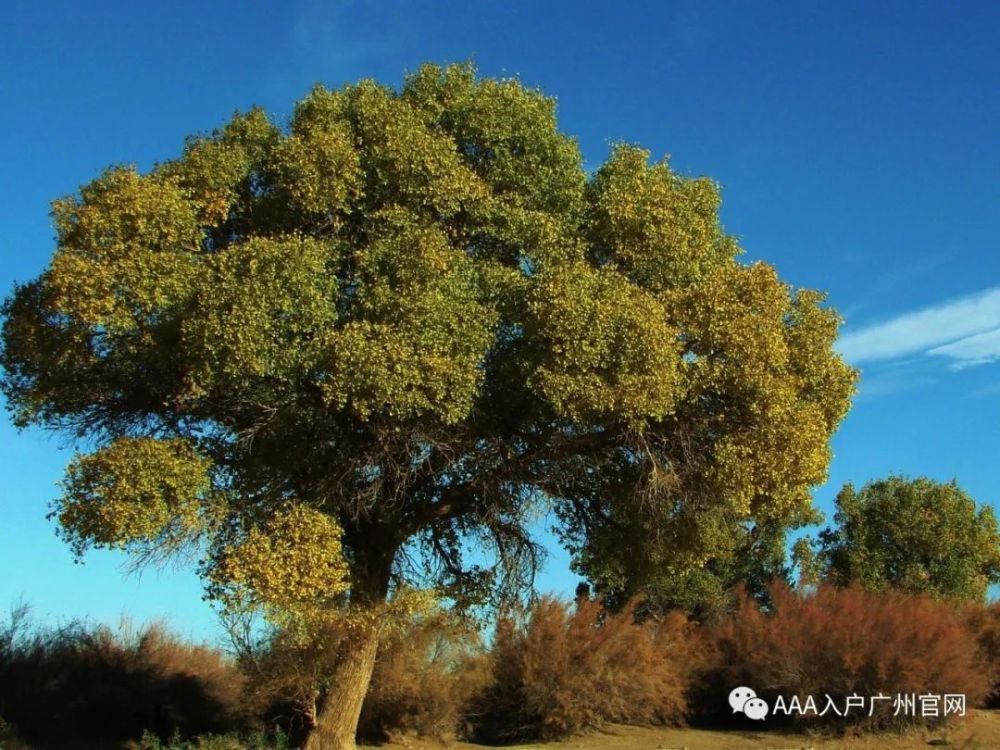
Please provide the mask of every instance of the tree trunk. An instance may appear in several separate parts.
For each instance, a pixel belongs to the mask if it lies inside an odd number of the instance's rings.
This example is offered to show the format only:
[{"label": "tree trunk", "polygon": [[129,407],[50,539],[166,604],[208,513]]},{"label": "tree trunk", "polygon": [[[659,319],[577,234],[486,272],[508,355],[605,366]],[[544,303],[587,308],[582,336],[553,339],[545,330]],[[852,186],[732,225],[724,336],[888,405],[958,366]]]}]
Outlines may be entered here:
[{"label": "tree trunk", "polygon": [[[378,645],[380,627],[376,616],[375,621],[360,625],[331,677],[328,695],[317,713],[315,726],[307,740],[303,750],[355,750],[357,727],[363,703],[373,674]],[[361,611],[382,606],[386,602],[393,560],[399,542],[391,538],[378,537],[370,527],[362,530],[359,535],[366,544],[353,539],[354,563],[352,573],[351,606]]]},{"label": "tree trunk", "polygon": [[315,727],[308,737],[304,750],[355,750],[356,731],[364,699],[368,689],[374,667],[378,641],[377,627],[366,627],[358,637],[356,644],[346,654],[332,676],[330,692],[322,708],[318,711]]}]

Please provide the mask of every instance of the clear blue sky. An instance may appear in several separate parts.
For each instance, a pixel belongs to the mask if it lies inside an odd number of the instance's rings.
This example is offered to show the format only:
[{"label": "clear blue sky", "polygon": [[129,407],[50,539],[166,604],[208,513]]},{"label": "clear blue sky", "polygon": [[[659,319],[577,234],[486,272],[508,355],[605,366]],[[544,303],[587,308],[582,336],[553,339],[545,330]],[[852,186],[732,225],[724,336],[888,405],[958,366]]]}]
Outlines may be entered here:
[{"label": "clear blue sky", "polygon": [[[54,247],[47,203],[91,179],[109,163],[133,162],[143,168],[178,153],[185,134],[210,130],[236,110],[257,104],[282,117],[315,81],[334,86],[368,76],[393,84],[423,61],[475,61],[484,75],[516,75],[558,97],[561,127],[578,137],[589,168],[601,163],[612,139],[641,143],[685,173],[710,175],[724,185],[724,221],[752,257],[774,263],[793,284],[827,290],[848,321],[841,350],[864,370],[860,396],[837,437],[830,482],[815,493],[819,507],[828,511],[837,488],[895,471],[958,480],[982,502],[1000,502],[1000,30],[1000,4],[964,2],[679,3],[317,2],[38,3],[7,0],[0,35],[0,290],[41,272]],[[15,432],[5,420],[0,429],[0,608],[24,594],[41,618],[166,616],[184,632],[212,638],[218,631],[193,574],[174,571],[125,579],[117,555],[95,552],[79,567],[56,537],[45,512],[71,451],[51,435]],[[566,593],[575,585],[562,554],[554,554],[539,584]]]}]

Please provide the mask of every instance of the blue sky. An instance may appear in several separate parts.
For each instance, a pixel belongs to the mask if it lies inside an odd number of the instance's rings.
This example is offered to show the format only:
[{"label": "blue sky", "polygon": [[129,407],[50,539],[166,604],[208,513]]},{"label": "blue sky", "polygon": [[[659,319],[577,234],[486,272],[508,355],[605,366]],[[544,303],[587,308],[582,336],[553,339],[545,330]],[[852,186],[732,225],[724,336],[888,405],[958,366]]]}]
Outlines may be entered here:
[{"label": "blue sky", "polygon": [[[423,61],[475,61],[486,75],[516,75],[558,97],[561,127],[578,138],[589,168],[601,163],[613,141],[639,142],[686,174],[712,176],[724,186],[723,222],[740,238],[749,258],[767,260],[795,285],[823,289],[847,320],[840,351],[864,370],[861,393],[835,441],[830,483],[816,491],[817,505],[828,512],[838,486],[897,472],[957,480],[981,502],[1000,503],[1000,137],[1000,4],[967,2],[673,3],[320,2],[34,3],[8,0],[0,33],[0,292],[39,273],[54,249],[47,202],[74,190],[111,163],[150,164],[177,154],[185,134],[213,129],[235,111],[257,104],[282,117],[315,81],[334,86],[368,76],[394,84]],[[71,450],[58,438],[33,431],[17,434],[5,420],[0,427],[0,609],[23,595],[42,619],[167,617],[185,633],[214,639],[219,632],[192,573],[147,571],[141,578],[123,576],[118,555],[96,552],[76,566],[44,515]],[[542,588],[568,593],[576,583],[557,550],[539,582]]]}]

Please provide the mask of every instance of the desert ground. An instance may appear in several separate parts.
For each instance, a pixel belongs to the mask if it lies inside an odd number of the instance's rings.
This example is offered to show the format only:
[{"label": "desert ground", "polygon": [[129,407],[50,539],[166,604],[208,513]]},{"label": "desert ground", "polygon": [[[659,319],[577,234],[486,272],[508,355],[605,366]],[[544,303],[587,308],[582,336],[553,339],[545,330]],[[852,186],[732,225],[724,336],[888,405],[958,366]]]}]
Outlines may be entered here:
[{"label": "desert ground", "polygon": [[[511,750],[677,750],[864,750],[915,750],[919,748],[947,747],[959,750],[1000,750],[1000,711],[973,710],[965,717],[937,730],[920,730],[898,735],[887,734],[858,737],[837,737],[771,732],[730,732],[693,729],[666,729],[617,726],[562,742],[513,746]],[[425,741],[400,739],[391,746],[407,750],[429,750],[442,747]],[[465,743],[448,746],[456,750],[483,750],[483,746]]]}]

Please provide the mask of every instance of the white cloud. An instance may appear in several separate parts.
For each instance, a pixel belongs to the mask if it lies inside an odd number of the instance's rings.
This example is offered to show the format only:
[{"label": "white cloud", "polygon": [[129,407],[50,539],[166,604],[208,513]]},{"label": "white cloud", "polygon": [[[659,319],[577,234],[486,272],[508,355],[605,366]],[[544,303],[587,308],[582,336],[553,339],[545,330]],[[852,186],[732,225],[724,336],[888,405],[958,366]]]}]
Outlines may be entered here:
[{"label": "white cloud", "polygon": [[985,291],[913,312],[845,334],[838,342],[837,349],[848,361],[855,364],[895,358],[921,352],[950,357],[968,366],[985,363],[1000,358],[1000,342],[997,331],[1000,327],[1000,286]]},{"label": "white cloud", "polygon": [[956,370],[1000,360],[1000,327],[989,331],[964,338],[952,343],[930,349],[927,354],[948,357],[956,361],[949,366]]}]

